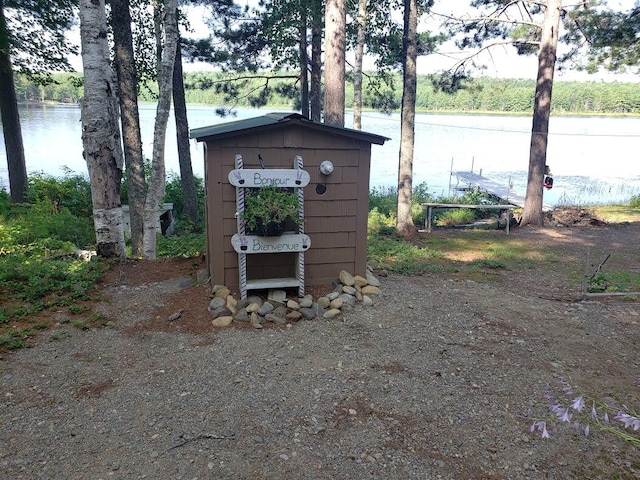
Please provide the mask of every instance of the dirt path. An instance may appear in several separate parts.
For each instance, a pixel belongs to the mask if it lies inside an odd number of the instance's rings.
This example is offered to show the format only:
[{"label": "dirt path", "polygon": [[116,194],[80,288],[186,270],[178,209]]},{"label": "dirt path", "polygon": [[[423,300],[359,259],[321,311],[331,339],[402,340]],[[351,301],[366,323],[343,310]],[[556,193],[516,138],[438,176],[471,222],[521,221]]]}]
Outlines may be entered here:
[{"label": "dirt path", "polygon": [[[516,271],[489,268],[473,275],[464,272],[436,273],[412,277],[393,275],[381,278],[383,293],[372,308],[359,307],[332,321],[302,321],[286,327],[212,329],[206,308],[209,298],[205,287],[189,284],[200,265],[192,261],[134,262],[113,271],[107,281],[108,302],[98,308],[117,320],[115,328],[80,331],[4,356],[1,363],[2,392],[0,438],[1,478],[230,478],[315,478],[319,479],[412,478],[468,479],[473,478],[639,478],[640,451],[612,434],[592,430],[588,438],[562,427],[548,441],[528,432],[532,421],[548,417],[548,402],[543,395],[546,385],[556,386],[559,374],[577,386],[581,391],[603,402],[615,399],[631,408],[640,406],[640,390],[637,385],[640,308],[638,301],[616,298],[579,300],[586,248],[597,262],[611,252],[610,264],[639,265],[640,225],[612,227],[517,229],[510,238],[540,252],[556,251],[558,268],[529,268]],[[181,308],[184,315],[172,323],[166,318]],[[466,232],[448,232],[463,237]]]}]

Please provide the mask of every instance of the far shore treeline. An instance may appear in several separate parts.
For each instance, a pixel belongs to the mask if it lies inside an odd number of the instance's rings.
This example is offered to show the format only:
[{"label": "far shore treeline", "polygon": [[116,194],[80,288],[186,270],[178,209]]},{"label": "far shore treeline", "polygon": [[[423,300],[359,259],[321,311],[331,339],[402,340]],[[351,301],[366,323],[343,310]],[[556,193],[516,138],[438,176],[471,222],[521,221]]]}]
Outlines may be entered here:
[{"label": "far shore treeline", "polygon": [[[535,81],[522,79],[495,79],[483,77],[467,81],[464,88],[452,94],[434,90],[432,76],[423,75],[418,77],[417,100],[417,109],[421,111],[446,112],[489,112],[519,114],[530,114],[533,108]],[[269,79],[267,91],[260,90],[265,83],[264,75],[256,75],[230,98],[229,77],[217,72],[194,72],[185,74],[184,84],[187,103],[195,104],[237,107],[254,107],[262,104],[274,107],[296,108],[296,101],[285,95],[292,90],[294,81],[289,74],[283,73],[281,79]],[[590,81],[584,82],[555,80],[553,88],[552,111],[557,114],[587,114],[640,115],[640,85],[633,83]],[[47,85],[39,85],[22,76],[16,77],[16,88],[19,101],[77,103],[82,96],[82,75],[77,73],[61,73],[52,75],[53,81]],[[401,76],[397,74],[394,78],[394,88],[385,87],[384,95],[366,90],[363,95],[364,109],[381,110],[381,98],[385,98],[384,104],[396,111],[401,101]],[[141,89],[140,96],[141,101],[154,101],[155,86]],[[352,83],[346,83],[346,107],[350,109],[353,96]],[[256,104],[255,91],[261,91],[260,104]],[[252,96],[245,96],[242,92],[254,92]]]}]

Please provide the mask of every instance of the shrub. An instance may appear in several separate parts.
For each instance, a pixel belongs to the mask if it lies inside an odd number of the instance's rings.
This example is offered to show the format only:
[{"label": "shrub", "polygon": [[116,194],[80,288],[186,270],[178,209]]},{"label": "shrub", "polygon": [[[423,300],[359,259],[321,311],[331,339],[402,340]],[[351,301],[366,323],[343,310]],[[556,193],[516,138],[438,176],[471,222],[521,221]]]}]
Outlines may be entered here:
[{"label": "shrub", "polygon": [[634,195],[630,198],[629,205],[630,207],[635,208],[640,208],[640,194],[638,195]]}]

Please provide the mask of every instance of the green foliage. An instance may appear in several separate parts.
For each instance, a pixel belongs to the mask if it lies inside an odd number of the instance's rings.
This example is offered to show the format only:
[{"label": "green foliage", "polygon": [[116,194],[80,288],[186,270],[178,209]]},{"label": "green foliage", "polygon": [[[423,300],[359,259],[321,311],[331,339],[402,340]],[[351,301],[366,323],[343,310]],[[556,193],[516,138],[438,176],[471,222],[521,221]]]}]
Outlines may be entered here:
[{"label": "green foliage", "polygon": [[413,245],[399,238],[394,232],[389,235],[379,234],[370,234],[368,238],[368,260],[378,267],[391,271],[406,274],[414,274],[441,269],[441,267],[434,265],[433,260],[442,257],[441,253],[434,250]]},{"label": "green foliage", "polygon": [[456,225],[468,224],[474,222],[476,218],[474,210],[468,209],[457,208],[455,209],[435,209],[434,215],[436,219],[434,224],[444,227],[450,227]]},{"label": "green foliage", "polygon": [[283,223],[286,220],[290,220],[296,224],[300,224],[299,212],[300,212],[297,194],[275,186],[269,186],[257,189],[252,189],[245,199],[245,208],[242,217],[249,231],[255,231],[258,227],[257,220],[261,219],[266,226],[267,222]]},{"label": "green foliage", "polygon": [[158,236],[156,247],[156,254],[158,258],[165,257],[174,257],[191,258],[200,256],[204,253],[206,246],[205,233],[185,233],[168,237]]},{"label": "green foliage", "polygon": [[[193,232],[194,228],[190,219],[184,213],[184,198],[182,190],[181,179],[179,175],[173,172],[169,172],[167,180],[165,194],[163,201],[173,203],[173,216],[177,219],[176,232],[178,234]],[[198,217],[202,226],[205,223],[201,220],[204,218],[205,202],[204,181],[202,177],[194,176],[196,191],[196,195],[198,203]],[[197,230],[201,231],[202,227]]]},{"label": "green foliage", "polygon": [[[535,81],[526,79],[467,78],[451,92],[443,91],[443,79],[435,75],[422,75],[418,77],[416,109],[420,111],[493,112],[520,114],[530,114],[533,108]],[[239,80],[225,72],[185,72],[185,91],[187,103],[224,106],[223,112],[228,113],[230,108],[268,105],[272,107],[298,108],[299,98],[292,93],[298,90],[298,76],[289,72],[267,72],[270,77],[265,79],[265,71],[244,76]],[[580,82],[555,80],[554,85],[552,111],[556,114],[594,113],[603,114],[640,114],[640,91],[635,83],[609,82]],[[38,101],[76,102],[81,93],[80,83],[82,79],[76,74],[54,74],[54,82],[44,88],[22,76],[16,82],[18,97]],[[401,75],[388,73],[382,76],[369,71],[364,77],[363,90],[363,107],[369,109],[383,111],[397,111],[401,103]],[[150,85],[141,92],[141,101],[155,101],[157,90],[156,85]],[[353,87],[350,82],[345,86],[347,108],[352,107]]]},{"label": "green foliage", "polygon": [[607,272],[598,272],[589,279],[587,287],[589,292],[621,292],[640,291],[640,273],[623,270],[612,270]]},{"label": "green foliage", "polygon": [[[370,192],[369,199],[369,229],[377,230],[377,225],[384,225],[388,226],[395,225],[397,216],[397,202],[398,200],[396,187],[373,187]],[[412,196],[412,217],[415,225],[424,223],[424,208],[422,204],[433,200],[431,194],[428,193],[428,188],[427,184],[423,182],[413,187]]]},{"label": "green foliage", "polygon": [[640,208],[640,195],[635,195],[631,197],[629,202],[629,206],[633,208]]}]

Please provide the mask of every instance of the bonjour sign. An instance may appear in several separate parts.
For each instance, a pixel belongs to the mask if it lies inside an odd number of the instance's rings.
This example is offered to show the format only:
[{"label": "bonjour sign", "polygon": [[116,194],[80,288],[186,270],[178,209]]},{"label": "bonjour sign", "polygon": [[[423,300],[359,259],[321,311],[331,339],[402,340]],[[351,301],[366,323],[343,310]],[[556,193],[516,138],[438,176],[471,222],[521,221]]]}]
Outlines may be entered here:
[{"label": "bonjour sign", "polygon": [[304,252],[310,247],[310,238],[305,234],[287,234],[276,237],[265,237],[249,235],[234,234],[231,240],[234,250],[238,253],[254,254],[259,253],[273,253]]},{"label": "bonjour sign", "polygon": [[303,187],[309,184],[310,176],[307,171],[300,169],[235,169],[230,172],[228,176],[230,183],[236,187],[269,187],[271,186],[285,188],[290,188]]}]

